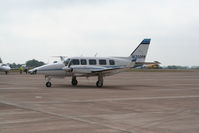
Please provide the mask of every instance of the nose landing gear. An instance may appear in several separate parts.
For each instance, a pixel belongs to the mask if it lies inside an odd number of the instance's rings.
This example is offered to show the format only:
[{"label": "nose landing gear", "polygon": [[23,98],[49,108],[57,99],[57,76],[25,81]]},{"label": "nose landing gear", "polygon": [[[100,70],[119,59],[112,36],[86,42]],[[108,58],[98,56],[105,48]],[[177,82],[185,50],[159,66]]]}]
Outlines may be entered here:
[{"label": "nose landing gear", "polygon": [[52,83],[50,82],[51,78],[50,76],[46,76],[45,79],[47,80],[46,84],[46,88],[47,86],[48,88],[52,86]]},{"label": "nose landing gear", "polygon": [[46,87],[51,87],[52,86],[51,82],[46,82]]},{"label": "nose landing gear", "polygon": [[77,86],[78,82],[75,76],[73,77],[72,78],[71,84],[74,86]]}]

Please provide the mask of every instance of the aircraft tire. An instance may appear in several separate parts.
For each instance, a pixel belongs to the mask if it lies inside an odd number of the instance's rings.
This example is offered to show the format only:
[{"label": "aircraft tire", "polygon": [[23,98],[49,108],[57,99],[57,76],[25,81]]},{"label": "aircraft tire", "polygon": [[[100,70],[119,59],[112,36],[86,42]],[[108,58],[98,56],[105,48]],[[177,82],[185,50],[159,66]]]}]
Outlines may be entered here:
[{"label": "aircraft tire", "polygon": [[97,81],[96,84],[97,87],[100,88],[103,86],[103,82],[101,81]]},{"label": "aircraft tire", "polygon": [[52,86],[51,82],[46,82],[46,87],[48,87],[48,88]]},{"label": "aircraft tire", "polygon": [[78,82],[77,80],[72,80],[72,82],[71,82],[73,86],[75,86],[79,83]]}]

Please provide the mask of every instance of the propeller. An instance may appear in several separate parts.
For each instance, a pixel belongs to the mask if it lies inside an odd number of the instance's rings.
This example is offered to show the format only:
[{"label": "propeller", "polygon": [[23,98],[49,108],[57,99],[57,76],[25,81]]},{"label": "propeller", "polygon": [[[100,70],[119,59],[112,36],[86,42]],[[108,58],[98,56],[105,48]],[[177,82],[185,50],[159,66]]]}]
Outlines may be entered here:
[{"label": "propeller", "polygon": [[72,68],[68,67],[70,66],[66,66],[61,69],[65,70],[67,72],[72,72]]},{"label": "propeller", "polygon": [[64,59],[68,56],[53,56],[51,57],[60,58],[61,61],[64,62]]},{"label": "propeller", "polygon": [[61,68],[67,72],[72,72],[73,70],[73,68],[71,68],[71,61],[72,60],[68,59],[64,61],[65,67]]}]

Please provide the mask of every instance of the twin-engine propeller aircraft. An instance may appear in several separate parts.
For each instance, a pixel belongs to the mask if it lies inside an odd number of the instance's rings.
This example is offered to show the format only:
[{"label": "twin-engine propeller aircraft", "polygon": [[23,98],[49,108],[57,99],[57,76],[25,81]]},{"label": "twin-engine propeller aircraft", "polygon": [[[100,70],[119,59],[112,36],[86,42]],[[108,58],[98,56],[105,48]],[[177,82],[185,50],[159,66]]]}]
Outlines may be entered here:
[{"label": "twin-engine propeller aircraft", "polygon": [[0,64],[0,71],[5,72],[6,76],[7,75],[11,68],[9,68],[11,67],[5,64]]},{"label": "twin-engine propeller aircraft", "polygon": [[8,73],[11,69],[9,65],[5,64],[2,63],[1,58],[0,59],[1,63],[0,61],[0,71],[5,72],[6,76]]},{"label": "twin-engine propeller aircraft", "polygon": [[98,87],[102,87],[103,85],[103,77],[108,76],[110,76],[116,74],[120,72],[123,72],[135,67],[137,63],[140,64],[139,62],[145,62],[145,60],[150,42],[151,39],[144,39],[132,53],[127,57],[78,57],[66,58],[60,57],[62,61],[63,62],[44,65],[40,67],[35,68],[29,71],[32,74],[41,74],[45,75],[45,79],[47,80],[46,85],[46,87],[51,87],[51,82],[50,82],[52,77],[60,78],[68,77],[72,77],[72,85],[75,86],[78,84],[77,77],[84,77],[97,76],[98,78],[96,85]]}]

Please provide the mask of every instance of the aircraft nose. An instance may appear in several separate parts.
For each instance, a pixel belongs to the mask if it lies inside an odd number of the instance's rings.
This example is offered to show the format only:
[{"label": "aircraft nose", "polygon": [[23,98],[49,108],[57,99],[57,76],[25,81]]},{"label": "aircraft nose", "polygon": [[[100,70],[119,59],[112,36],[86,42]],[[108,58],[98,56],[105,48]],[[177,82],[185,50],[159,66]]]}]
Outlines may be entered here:
[{"label": "aircraft nose", "polygon": [[44,65],[44,66],[37,67],[36,70],[39,71],[43,71],[47,69],[48,67],[48,65]]},{"label": "aircraft nose", "polygon": [[37,74],[37,69],[32,69],[28,71],[30,74]]},{"label": "aircraft nose", "polygon": [[12,69],[9,67],[4,68],[7,70],[5,71],[10,71]]},{"label": "aircraft nose", "polygon": [[29,72],[30,74],[34,74],[41,73],[47,69],[48,69],[48,65],[42,65],[44,66],[37,67],[31,70],[29,70]]},{"label": "aircraft nose", "polygon": [[30,70],[29,71],[30,74],[37,74],[38,71],[42,71],[43,70],[45,66],[39,66],[41,67],[37,67]]}]

